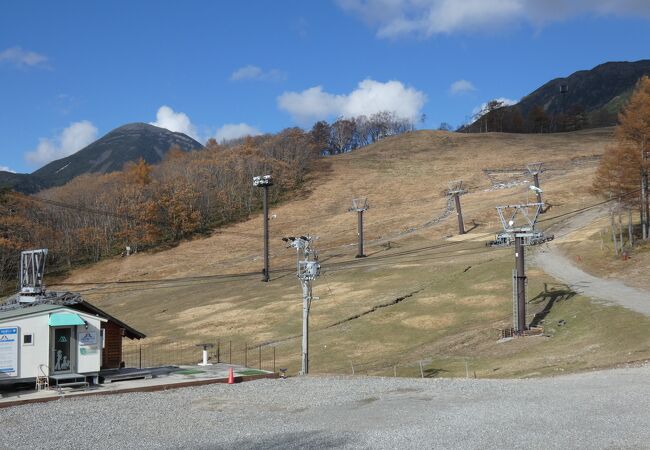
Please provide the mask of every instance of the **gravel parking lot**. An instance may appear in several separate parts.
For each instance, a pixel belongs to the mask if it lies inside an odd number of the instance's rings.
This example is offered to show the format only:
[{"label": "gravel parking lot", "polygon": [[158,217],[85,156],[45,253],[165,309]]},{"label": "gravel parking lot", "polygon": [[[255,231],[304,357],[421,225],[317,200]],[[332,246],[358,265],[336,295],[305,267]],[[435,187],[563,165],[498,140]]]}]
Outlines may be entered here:
[{"label": "gravel parking lot", "polygon": [[235,385],[215,385],[158,392],[89,397],[16,407],[0,410],[0,448],[282,448],[539,448],[650,448],[650,366],[644,366],[533,380],[469,380],[344,377],[316,377],[258,381]]}]

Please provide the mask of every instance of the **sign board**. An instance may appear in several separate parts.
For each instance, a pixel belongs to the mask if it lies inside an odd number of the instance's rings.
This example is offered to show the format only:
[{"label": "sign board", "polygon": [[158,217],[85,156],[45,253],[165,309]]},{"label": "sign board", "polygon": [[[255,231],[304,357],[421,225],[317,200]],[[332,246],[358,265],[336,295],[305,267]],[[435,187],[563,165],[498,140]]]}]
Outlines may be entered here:
[{"label": "sign board", "polygon": [[3,376],[16,377],[18,374],[18,327],[6,327],[4,328],[0,328],[0,380]]},{"label": "sign board", "polygon": [[96,331],[84,331],[79,334],[78,339],[80,345],[83,346],[87,346],[96,345],[97,343],[97,335]]}]

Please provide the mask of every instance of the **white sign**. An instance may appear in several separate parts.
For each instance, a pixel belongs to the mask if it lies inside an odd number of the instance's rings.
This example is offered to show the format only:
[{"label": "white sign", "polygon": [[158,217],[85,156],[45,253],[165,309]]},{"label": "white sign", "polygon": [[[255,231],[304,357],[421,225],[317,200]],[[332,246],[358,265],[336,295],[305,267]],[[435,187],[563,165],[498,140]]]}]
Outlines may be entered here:
[{"label": "white sign", "polygon": [[0,328],[0,379],[5,376],[13,377],[17,377],[18,347],[18,327],[8,327],[6,328]]},{"label": "white sign", "polygon": [[80,333],[78,338],[80,345],[84,346],[95,345],[97,344],[97,333],[94,331],[84,331]]}]

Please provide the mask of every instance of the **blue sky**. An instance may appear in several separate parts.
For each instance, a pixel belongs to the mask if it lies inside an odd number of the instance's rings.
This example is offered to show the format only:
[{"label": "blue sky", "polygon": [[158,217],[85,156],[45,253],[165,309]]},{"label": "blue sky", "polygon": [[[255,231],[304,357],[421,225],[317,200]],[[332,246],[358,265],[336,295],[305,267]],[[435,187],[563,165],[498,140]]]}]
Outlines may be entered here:
[{"label": "blue sky", "polygon": [[315,121],[391,108],[410,118],[427,114],[423,128],[436,128],[442,121],[457,125],[467,120],[475,107],[492,98],[518,99],[550,79],[613,60],[636,60],[650,58],[650,2],[633,0],[372,0],[210,2],[120,1],[103,2],[71,1],[61,2],[24,0],[0,5],[0,166],[19,172],[31,172],[52,159],[68,155],[116,127],[134,121],[149,122],[191,134],[198,139],[235,137],[244,133],[273,132],[292,125],[308,127]]}]

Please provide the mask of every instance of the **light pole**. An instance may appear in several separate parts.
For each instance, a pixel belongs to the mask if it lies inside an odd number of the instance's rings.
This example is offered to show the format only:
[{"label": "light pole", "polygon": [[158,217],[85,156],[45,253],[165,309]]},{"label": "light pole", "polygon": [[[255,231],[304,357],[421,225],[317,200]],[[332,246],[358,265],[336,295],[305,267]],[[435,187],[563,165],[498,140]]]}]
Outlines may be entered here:
[{"label": "light pole", "polygon": [[263,176],[259,176],[253,177],[253,185],[256,187],[261,187],[264,189],[263,198],[263,218],[264,240],[264,256],[263,281],[268,282],[270,277],[269,272],[269,225],[268,202],[268,188],[273,185],[273,181],[271,175],[265,175]]},{"label": "light pole", "polygon": [[301,368],[300,375],[307,375],[309,371],[309,361],[308,350],[309,346],[308,335],[309,314],[312,300],[319,299],[312,296],[312,283],[320,274],[320,266],[316,251],[311,247],[312,237],[308,236],[292,237],[283,237],[283,241],[287,243],[297,251],[297,276],[301,283],[303,295],[303,312],[302,335]]},{"label": "light pole", "polygon": [[363,224],[363,214],[369,207],[367,200],[367,198],[356,198],[352,200],[353,206],[348,210],[352,212],[357,212],[358,224],[357,223],[358,241],[358,250],[356,258],[361,258],[366,256],[364,253],[364,247]]}]

